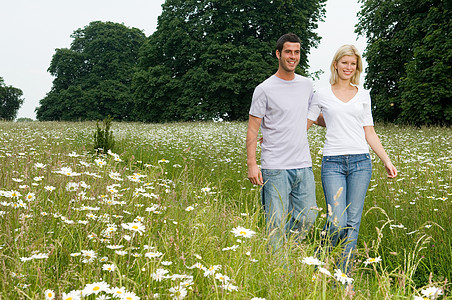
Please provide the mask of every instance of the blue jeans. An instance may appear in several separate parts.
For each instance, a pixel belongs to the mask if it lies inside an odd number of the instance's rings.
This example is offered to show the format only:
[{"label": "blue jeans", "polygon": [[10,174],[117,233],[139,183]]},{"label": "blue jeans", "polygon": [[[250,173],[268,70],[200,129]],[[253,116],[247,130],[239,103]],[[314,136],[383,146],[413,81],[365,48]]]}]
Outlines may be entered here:
[{"label": "blue jeans", "polygon": [[311,167],[296,169],[262,169],[264,185],[262,189],[262,203],[265,208],[267,228],[270,235],[270,242],[273,246],[273,250],[277,250],[286,239],[290,231],[299,233],[299,239],[304,238],[314,222],[317,215],[316,204],[314,175]]},{"label": "blue jeans", "polygon": [[323,230],[328,234],[332,247],[336,246],[339,242],[343,243],[343,248],[341,262],[338,266],[345,273],[349,273],[350,265],[354,258],[353,251],[356,247],[365,197],[372,174],[372,165],[369,153],[352,155],[324,156],[322,160],[321,175],[322,182],[328,213],[327,220]]}]

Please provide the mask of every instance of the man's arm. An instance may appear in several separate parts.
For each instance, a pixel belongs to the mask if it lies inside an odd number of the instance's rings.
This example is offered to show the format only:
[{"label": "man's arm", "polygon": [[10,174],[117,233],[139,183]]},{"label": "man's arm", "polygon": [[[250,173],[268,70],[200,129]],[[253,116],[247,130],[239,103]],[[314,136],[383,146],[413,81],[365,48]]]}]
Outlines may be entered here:
[{"label": "man's arm", "polygon": [[325,120],[324,122],[323,114],[320,114],[317,120],[315,121],[308,119],[307,120],[307,130],[309,130],[312,125],[315,124],[319,126],[326,127]]},{"label": "man's arm", "polygon": [[250,115],[249,120],[246,140],[247,156],[248,173],[248,177],[251,183],[257,185],[263,185],[262,173],[261,172],[257,165],[256,158],[257,138],[260,126],[262,119],[254,116]]}]

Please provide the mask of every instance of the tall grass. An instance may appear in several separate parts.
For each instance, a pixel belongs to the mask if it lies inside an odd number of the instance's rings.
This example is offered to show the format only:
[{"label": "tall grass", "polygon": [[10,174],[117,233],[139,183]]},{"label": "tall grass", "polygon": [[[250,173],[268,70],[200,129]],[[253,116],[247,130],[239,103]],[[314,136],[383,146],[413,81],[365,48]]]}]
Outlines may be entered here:
[{"label": "tall grass", "polygon": [[[399,176],[393,180],[386,179],[382,164],[374,158],[374,173],[366,199],[355,266],[352,273],[354,291],[301,260],[313,255],[325,217],[325,207],[320,180],[321,153],[325,131],[314,126],[309,133],[318,204],[322,208],[313,230],[301,244],[289,240],[277,254],[269,251],[264,218],[260,203],[259,188],[251,185],[247,179],[245,141],[246,123],[185,123],[163,124],[113,123],[112,129],[116,143],[112,153],[99,157],[90,154],[96,123],[14,123],[2,122],[0,128],[0,299],[46,299],[44,293],[63,299],[63,294],[84,290],[84,299],[96,299],[103,295],[120,296],[103,286],[122,288],[121,296],[129,292],[130,299],[170,299],[184,296],[190,299],[251,299],[256,296],[271,299],[411,299],[432,286],[442,288],[443,298],[447,297],[451,275],[451,217],[452,128],[425,128],[418,130],[409,127],[377,126],[376,130],[399,172]],[[237,237],[231,231],[239,226],[255,231],[255,236]],[[324,268],[334,274],[334,261],[337,250],[324,259]],[[382,262],[363,264],[367,259],[381,257]],[[214,265],[218,270],[209,272]]]}]

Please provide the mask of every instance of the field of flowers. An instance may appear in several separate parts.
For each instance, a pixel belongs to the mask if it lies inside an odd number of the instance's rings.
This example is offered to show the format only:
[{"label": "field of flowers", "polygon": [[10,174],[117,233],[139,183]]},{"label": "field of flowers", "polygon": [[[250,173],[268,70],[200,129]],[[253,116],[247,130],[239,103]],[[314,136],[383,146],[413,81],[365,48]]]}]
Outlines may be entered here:
[{"label": "field of flowers", "polygon": [[327,299],[445,299],[450,297],[452,210],[452,128],[416,128],[389,126],[377,126],[376,130],[399,172],[399,176],[392,180],[386,179],[382,164],[374,157],[374,171],[363,214],[356,264],[350,277],[335,269],[333,261],[337,251],[320,261],[313,256],[325,218],[325,207],[320,180],[320,164],[325,130],[314,126],[309,133],[314,172],[316,177],[318,206],[323,208],[311,233],[302,243],[289,241],[280,252],[272,253],[268,248],[264,218],[259,199],[259,188],[251,185],[247,179],[245,140],[247,123],[186,123],[164,124],[112,123],[116,147],[106,155],[95,155],[92,148],[95,122],[74,123],[22,123],[0,122],[0,299]]}]

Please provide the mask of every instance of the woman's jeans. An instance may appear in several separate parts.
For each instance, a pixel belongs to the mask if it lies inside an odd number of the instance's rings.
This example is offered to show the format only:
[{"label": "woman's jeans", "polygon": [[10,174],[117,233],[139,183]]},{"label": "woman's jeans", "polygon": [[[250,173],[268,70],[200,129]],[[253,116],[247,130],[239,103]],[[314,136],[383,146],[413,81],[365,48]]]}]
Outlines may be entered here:
[{"label": "woman's jeans", "polygon": [[343,247],[341,262],[337,265],[345,273],[349,273],[350,269],[350,265],[353,260],[353,251],[356,247],[365,197],[372,174],[372,164],[369,154],[355,154],[352,155],[324,156],[322,160],[321,176],[328,214],[326,223],[323,230],[328,236],[332,247],[336,246],[340,241]]},{"label": "woman's jeans", "polygon": [[280,248],[290,231],[298,233],[297,238],[303,239],[315,221],[318,212],[316,203],[314,175],[311,167],[296,169],[262,169],[264,184],[262,191],[262,203],[265,209],[267,226],[270,236],[270,242],[274,251]]}]

